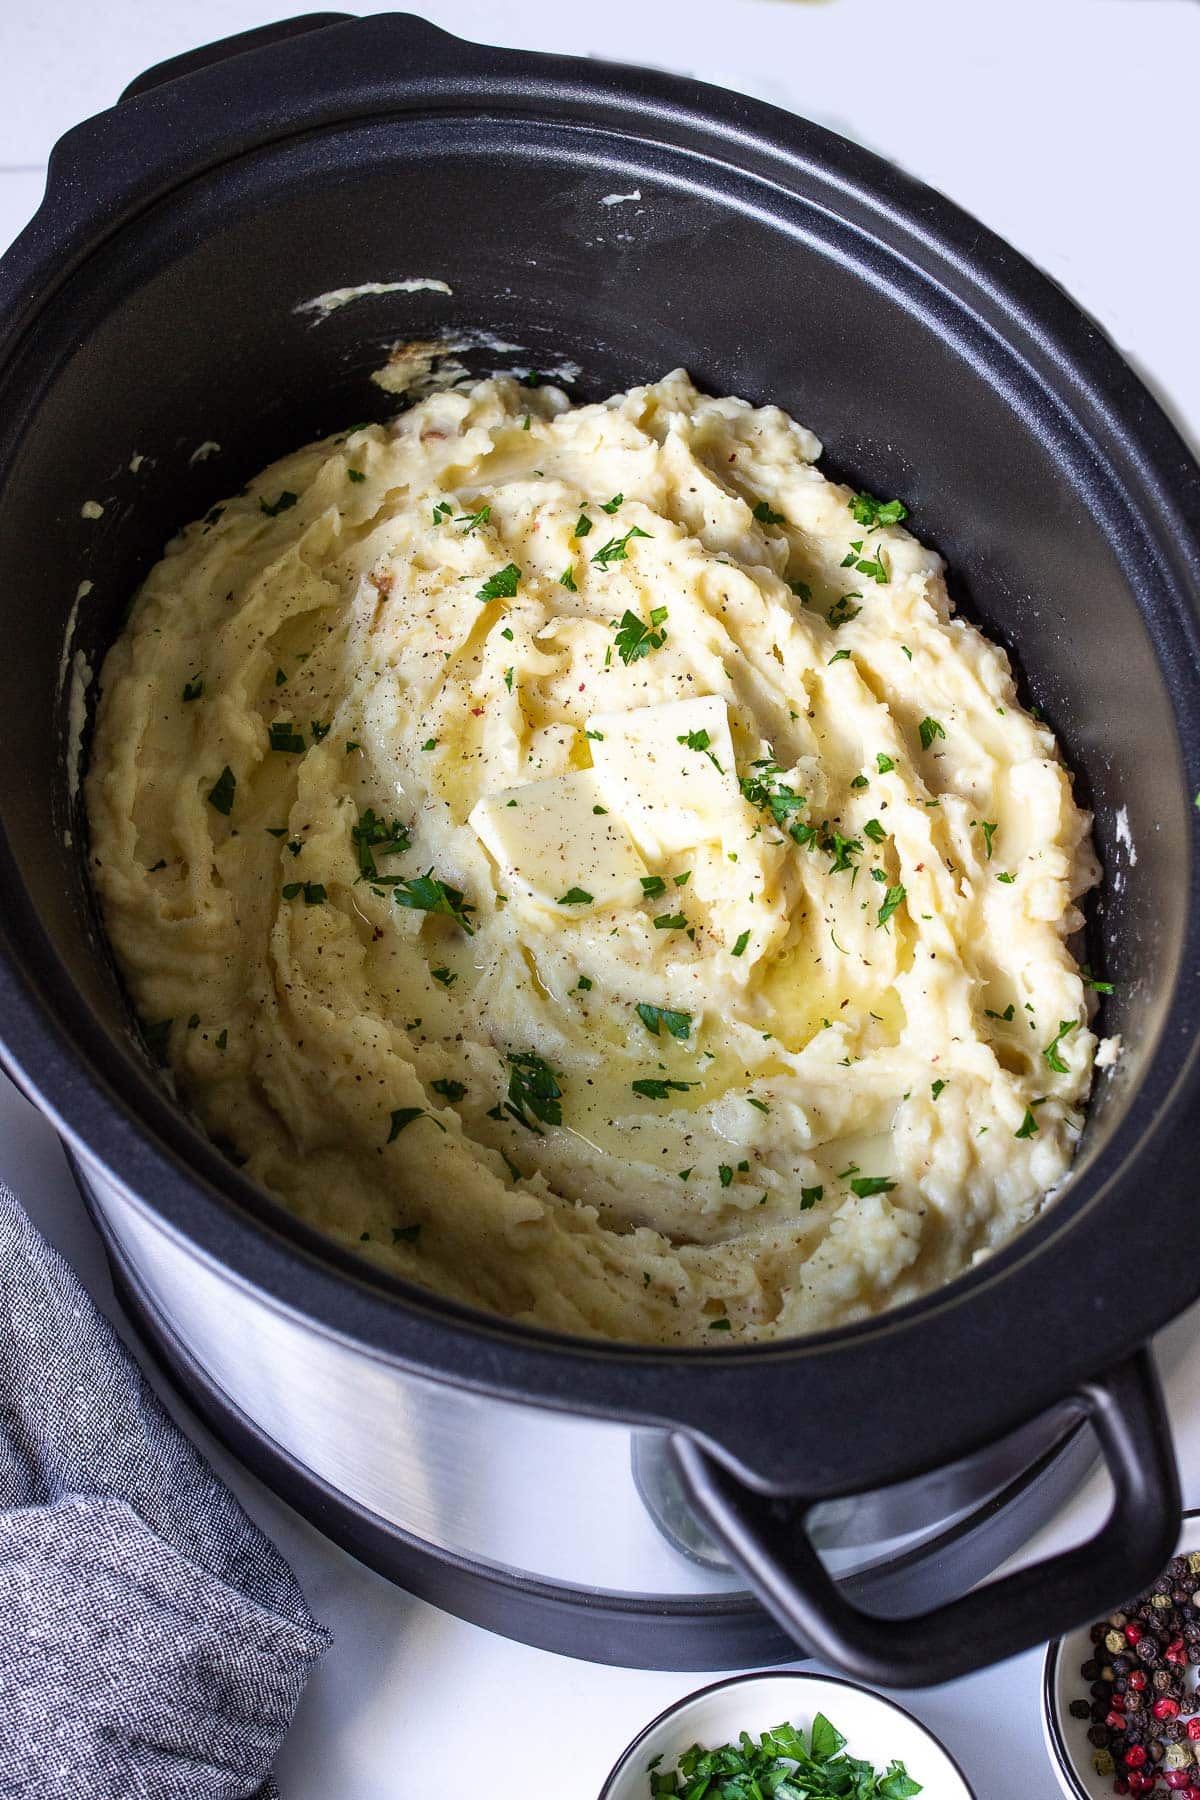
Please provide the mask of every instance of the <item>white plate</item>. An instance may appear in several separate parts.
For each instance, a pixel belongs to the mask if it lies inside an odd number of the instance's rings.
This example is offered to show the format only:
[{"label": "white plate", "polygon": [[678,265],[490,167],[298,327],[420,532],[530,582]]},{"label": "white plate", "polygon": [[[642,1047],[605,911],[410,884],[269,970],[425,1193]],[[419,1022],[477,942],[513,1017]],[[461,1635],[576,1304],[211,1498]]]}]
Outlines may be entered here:
[{"label": "white plate", "polygon": [[[1048,1644],[1042,1690],[1042,1719],[1044,1736],[1062,1793],[1072,1800],[1113,1800],[1113,1776],[1097,1775],[1092,1762],[1095,1750],[1086,1737],[1092,1721],[1072,1718],[1067,1710],[1072,1699],[1092,1698],[1078,1668],[1096,1653],[1089,1636],[1090,1624]],[[1185,1513],[1183,1527],[1174,1554],[1200,1550],[1200,1512]]]},{"label": "white plate", "polygon": [[697,1743],[710,1748],[736,1741],[741,1730],[756,1736],[784,1722],[810,1730],[814,1716],[821,1711],[847,1740],[846,1753],[873,1762],[880,1771],[895,1759],[904,1762],[911,1777],[922,1784],[921,1800],[975,1800],[964,1776],[943,1746],[913,1717],[889,1700],[841,1679],[800,1673],[739,1676],[690,1694],[649,1724],[621,1756],[602,1788],[599,1800],[649,1800],[650,1786],[647,1764],[660,1755],[662,1770],[670,1770],[684,1750]]}]

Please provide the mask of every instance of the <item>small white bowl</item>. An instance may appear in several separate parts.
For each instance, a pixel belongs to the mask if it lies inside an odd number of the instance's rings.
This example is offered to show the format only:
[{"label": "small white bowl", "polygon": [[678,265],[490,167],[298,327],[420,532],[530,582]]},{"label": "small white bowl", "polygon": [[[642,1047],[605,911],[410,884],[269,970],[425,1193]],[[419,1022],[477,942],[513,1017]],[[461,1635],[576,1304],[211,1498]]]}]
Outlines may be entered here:
[{"label": "small white bowl", "polygon": [[[1113,1775],[1098,1775],[1093,1766],[1094,1748],[1086,1738],[1091,1721],[1072,1718],[1068,1709],[1072,1699],[1090,1698],[1089,1685],[1079,1673],[1080,1665],[1096,1654],[1089,1635],[1091,1623],[1049,1643],[1045,1660],[1042,1690],[1042,1717],[1044,1737],[1062,1793],[1072,1800],[1113,1800]],[[1200,1550],[1200,1511],[1186,1513],[1174,1555]]]},{"label": "small white bowl", "polygon": [[697,1742],[709,1748],[735,1741],[743,1730],[756,1737],[785,1721],[808,1731],[816,1714],[821,1711],[847,1740],[846,1753],[872,1762],[882,1771],[892,1760],[903,1760],[912,1778],[922,1784],[921,1800],[975,1800],[962,1771],[937,1739],[913,1717],[888,1699],[840,1678],[785,1672],[734,1677],[689,1694],[650,1723],[621,1755],[603,1786],[598,1800],[650,1800],[649,1763],[658,1756],[660,1770],[671,1770],[681,1753]]}]

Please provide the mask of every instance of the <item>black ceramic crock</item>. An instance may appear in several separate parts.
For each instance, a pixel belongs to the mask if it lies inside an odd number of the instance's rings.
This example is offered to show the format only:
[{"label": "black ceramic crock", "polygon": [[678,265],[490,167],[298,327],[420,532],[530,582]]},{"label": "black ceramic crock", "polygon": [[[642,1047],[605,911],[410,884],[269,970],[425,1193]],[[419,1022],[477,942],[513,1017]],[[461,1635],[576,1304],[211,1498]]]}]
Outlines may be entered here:
[{"label": "black ceramic crock", "polygon": [[[946,1678],[1066,1629],[1143,1585],[1170,1554],[1180,1519],[1176,1472],[1146,1340],[1200,1293],[1193,1173],[1200,979],[1195,791],[1200,787],[1200,475],[1170,423],[1103,336],[1049,281],[948,202],[852,144],[761,104],[659,74],[464,45],[411,18],[312,15],[151,70],[118,106],[70,132],[54,152],[44,207],[0,264],[0,1055],[90,1169],[210,1275],[389,1369],[538,1410],[666,1430],[690,1501],[788,1631],[858,1677],[898,1684]],[[387,411],[369,376],[395,339],[488,331],[537,367],[578,362],[577,397],[597,398],[684,363],[704,388],[782,405],[823,437],[829,469],[909,504],[917,533],[945,554],[960,609],[1006,646],[1077,773],[1107,875],[1090,923],[1089,959],[1114,985],[1101,1024],[1125,1046],[1114,1071],[1100,1078],[1073,1177],[1054,1204],[1010,1245],[941,1292],[867,1323],[776,1346],[675,1351],[582,1342],[476,1315],[331,1254],[257,1190],[175,1109],[136,1039],[88,897],[81,806],[69,790],[63,634],[80,581],[94,585],[71,619],[67,658],[97,668],[134,588],[171,533],[278,455],[320,433]],[[826,1575],[803,1526],[812,1503],[936,1471],[1064,1402],[1092,1419],[1114,1482],[1113,1514],[1094,1541],[917,1619],[876,1621],[855,1610]],[[361,301],[315,322],[295,307],[329,289],[419,275],[451,288]]]}]

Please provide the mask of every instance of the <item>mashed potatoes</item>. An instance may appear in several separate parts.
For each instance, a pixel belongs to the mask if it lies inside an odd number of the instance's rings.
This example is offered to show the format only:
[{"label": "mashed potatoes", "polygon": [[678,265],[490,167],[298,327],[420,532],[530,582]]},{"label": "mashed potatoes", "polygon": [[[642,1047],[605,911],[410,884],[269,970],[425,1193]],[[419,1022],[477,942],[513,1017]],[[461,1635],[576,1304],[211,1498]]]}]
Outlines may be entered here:
[{"label": "mashed potatoes", "polygon": [[190,1108],[291,1209],[341,1242],[461,1302],[578,1333],[706,1345],[784,1336],[863,1317],[950,1279],[1032,1217],[1071,1162],[1096,1048],[1069,939],[1098,868],[1051,733],[1019,706],[1005,654],[952,615],[938,559],[902,529],[903,506],[856,495],[817,472],[818,441],[779,410],[701,396],[682,372],[597,406],[499,379],[429,398],[385,428],[372,425],[300,450],[180,535],[148,578],[106,663],[88,789],[94,879],[121,968]]}]

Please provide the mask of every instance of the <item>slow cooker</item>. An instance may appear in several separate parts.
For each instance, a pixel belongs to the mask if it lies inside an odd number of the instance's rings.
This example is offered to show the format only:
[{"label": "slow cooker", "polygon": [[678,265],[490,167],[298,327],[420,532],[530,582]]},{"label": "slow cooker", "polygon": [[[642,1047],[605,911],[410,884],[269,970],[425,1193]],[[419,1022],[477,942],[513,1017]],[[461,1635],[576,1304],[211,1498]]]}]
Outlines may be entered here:
[{"label": "slow cooker", "polygon": [[[1200,1089],[1200,921],[1195,793],[1200,786],[1200,474],[1161,411],[1100,333],[1054,286],[966,215],[858,147],[766,106],[657,73],[470,46],[407,16],[310,15],[161,65],[56,147],[43,208],[0,265],[0,976],[0,1057],[65,1138],[135,1316],[201,1411],[246,1461],[336,1539],[419,1594],[500,1631],[573,1654],[646,1666],[710,1668],[816,1652],[857,1676],[894,1685],[945,1679],[1071,1627],[1148,1583],[1171,1552],[1180,1518],[1177,1476],[1147,1338],[1200,1293],[1191,1141]],[[705,388],[778,403],[819,432],[831,471],[909,503],[918,533],[945,555],[960,608],[1006,646],[1078,773],[1106,871],[1086,956],[1111,988],[1101,1024],[1124,1048],[1098,1084],[1074,1172],[1035,1224],[943,1291],[854,1327],[771,1346],[674,1351],[568,1338],[473,1313],[362,1266],[292,1220],[175,1106],[136,1029],[89,898],[79,785],[95,673],[135,587],[170,535],[287,449],[395,406],[370,378],[396,343],[418,339],[472,369],[566,370],[576,397],[598,398],[684,363]],[[1099,1449],[1113,1479],[1112,1514],[1090,1543],[977,1589],[1075,1484]]]}]

